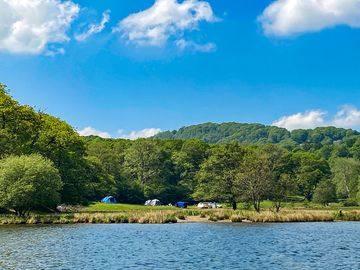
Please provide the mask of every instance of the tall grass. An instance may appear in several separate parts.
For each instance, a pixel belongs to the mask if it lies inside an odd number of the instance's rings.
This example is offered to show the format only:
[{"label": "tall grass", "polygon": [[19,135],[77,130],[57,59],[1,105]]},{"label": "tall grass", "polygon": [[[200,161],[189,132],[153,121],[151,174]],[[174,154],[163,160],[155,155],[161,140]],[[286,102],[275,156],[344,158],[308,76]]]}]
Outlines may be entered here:
[{"label": "tall grass", "polygon": [[259,222],[263,223],[270,222],[276,223],[277,222],[319,222],[342,221],[360,221],[360,211],[343,212],[340,215],[339,212],[331,211],[322,211],[308,210],[306,211],[285,211],[277,213],[270,211],[265,211],[260,213],[252,212],[239,212],[234,214],[230,218],[232,222],[244,222],[248,221],[253,222]]},{"label": "tall grass", "polygon": [[192,216],[199,217],[198,222],[212,221],[213,222],[221,221],[244,222],[308,222],[341,221],[360,221],[360,211],[340,211],[298,210],[285,210],[278,213],[271,211],[264,211],[260,213],[252,211],[236,211],[225,209],[215,209],[211,210],[173,210],[141,211],[105,212],[85,212],[62,214],[33,214],[24,218],[9,214],[0,215],[0,225],[13,224],[66,224],[83,223],[92,224],[129,223],[154,224],[175,223],[179,220],[186,221],[188,217]]},{"label": "tall grass", "polygon": [[125,223],[159,224],[168,223],[176,223],[177,219],[175,213],[176,212],[158,211],[152,212],[140,212],[104,213],[85,213],[63,214],[39,215],[31,215],[27,217],[18,217],[14,215],[0,215],[0,225],[13,224],[63,224],[86,223],[98,224]]}]

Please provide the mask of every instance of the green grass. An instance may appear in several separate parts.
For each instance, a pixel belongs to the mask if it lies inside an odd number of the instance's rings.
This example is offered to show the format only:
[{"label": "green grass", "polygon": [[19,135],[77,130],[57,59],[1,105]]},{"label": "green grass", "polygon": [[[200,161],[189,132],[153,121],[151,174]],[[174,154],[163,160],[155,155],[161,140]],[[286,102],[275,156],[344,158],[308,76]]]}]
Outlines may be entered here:
[{"label": "green grass", "polygon": [[[332,203],[328,206],[325,207],[324,205],[312,203],[313,202],[308,202],[304,201],[306,202],[286,202],[282,203],[281,209],[300,210],[360,210],[359,206],[346,207],[341,203]],[[274,209],[273,203],[270,201],[263,201],[261,204],[261,209],[264,210],[270,210]],[[243,203],[238,203],[238,209],[243,210],[253,210],[252,204],[251,206],[250,204],[250,208]],[[225,204],[221,204],[226,208],[230,208],[230,205]]]},{"label": "green grass", "polygon": [[171,206],[146,206],[142,205],[124,204],[113,204],[97,203],[93,203],[86,207],[81,211],[88,212],[107,212],[128,211],[147,211],[166,210],[175,210],[178,208]]},{"label": "green grass", "polygon": [[[88,207],[84,207],[81,212],[120,212],[133,211],[148,211],[171,210],[182,210],[172,206],[149,206],[129,204],[108,204],[95,202],[97,203],[91,203]],[[322,205],[312,203],[304,202],[291,202],[282,204],[282,209],[303,210],[356,210],[360,209],[360,207],[345,207],[340,203],[333,203],[329,206],[325,207]],[[273,205],[271,201],[262,201],[261,206],[262,210],[267,210],[273,209]],[[249,209],[244,203],[238,203],[238,209],[243,210],[252,210],[253,208],[251,205]],[[230,205],[223,203],[222,204],[225,209],[231,209]],[[197,210],[197,206],[190,206],[187,210]]]}]

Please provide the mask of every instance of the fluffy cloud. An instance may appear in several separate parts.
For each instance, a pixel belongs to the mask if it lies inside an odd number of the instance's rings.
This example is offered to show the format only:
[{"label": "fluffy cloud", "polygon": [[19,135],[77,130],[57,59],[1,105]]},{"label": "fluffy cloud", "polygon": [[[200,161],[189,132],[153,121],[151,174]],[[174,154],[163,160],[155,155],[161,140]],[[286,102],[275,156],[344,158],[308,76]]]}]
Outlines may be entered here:
[{"label": "fluffy cloud", "polygon": [[273,36],[290,36],[308,32],[315,32],[327,28],[333,27],[337,25],[346,25],[350,27],[360,27],[360,0],[277,0],[266,8],[262,15],[258,18],[266,35]]},{"label": "fluffy cloud", "polygon": [[118,131],[119,135],[119,138],[121,138],[133,140],[140,138],[148,138],[153,136],[161,132],[161,129],[155,128],[148,128],[138,131],[133,131],[128,134],[124,133],[123,129]]},{"label": "fluffy cloud", "polygon": [[104,138],[111,138],[111,135],[109,133],[97,130],[91,127],[86,127],[82,130],[78,131],[78,133],[82,136],[98,136]]},{"label": "fluffy cloud", "polygon": [[325,126],[333,126],[341,128],[351,128],[360,129],[360,110],[353,106],[346,105],[341,108],[331,120],[327,121],[326,119],[327,113],[323,111],[319,110],[308,111],[304,113],[299,113],[292,115],[282,117],[271,125],[285,128],[289,130],[300,129],[305,129],[318,127]]},{"label": "fluffy cloud", "polygon": [[360,112],[356,107],[347,105],[348,106],[343,106],[341,110],[338,112],[333,120],[333,125],[341,127],[348,128],[360,127]]},{"label": "fluffy cloud", "polygon": [[274,122],[274,123],[271,125],[285,128],[289,130],[300,129],[305,129],[317,127],[326,125],[325,124],[325,120],[324,118],[326,114],[325,112],[318,110],[314,110],[316,111],[308,111],[304,113],[298,113],[293,115],[287,116],[285,116]]},{"label": "fluffy cloud", "polygon": [[[67,33],[73,21],[79,12],[80,7],[71,1],[51,0],[0,0],[0,50],[7,51],[13,53],[22,53],[35,54],[46,53],[53,54],[57,52],[61,53],[65,52],[60,48],[54,49],[59,44],[69,41]],[[49,46],[53,47],[52,51]]]},{"label": "fluffy cloud", "polygon": [[[125,133],[123,129],[118,130],[118,134],[115,138],[121,138],[126,139],[135,140],[139,138],[148,138],[154,136],[162,131],[160,130],[162,129],[154,128],[148,128],[138,131],[132,131],[129,133]],[[110,133],[98,130],[92,127],[85,127],[85,128],[79,131],[78,130],[79,135],[84,136],[98,136],[104,138],[114,138]]]},{"label": "fluffy cloud", "polygon": [[86,40],[93,35],[101,32],[105,29],[106,25],[110,20],[110,10],[106,10],[103,14],[102,16],[102,20],[97,24],[90,24],[88,27],[87,31],[79,34],[75,35],[75,39],[79,41],[84,41]]},{"label": "fluffy cloud", "polygon": [[119,22],[118,26],[114,28],[113,32],[120,32],[128,42],[141,46],[156,46],[160,47],[165,45],[169,39],[181,40],[186,32],[197,29],[201,21],[212,22],[217,20],[209,3],[205,1],[195,0],[185,0],[179,3],[177,0],[156,0],[153,6],[146,10],[131,15]]}]

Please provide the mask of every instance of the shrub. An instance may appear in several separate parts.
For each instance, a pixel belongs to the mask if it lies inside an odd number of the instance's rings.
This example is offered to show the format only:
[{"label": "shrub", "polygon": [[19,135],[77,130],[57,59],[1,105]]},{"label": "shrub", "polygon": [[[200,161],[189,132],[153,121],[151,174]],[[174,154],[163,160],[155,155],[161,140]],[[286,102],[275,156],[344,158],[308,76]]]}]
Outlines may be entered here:
[{"label": "shrub", "polygon": [[32,155],[28,156],[15,156],[9,157],[1,161],[0,168],[0,207],[10,209],[14,209],[17,215],[22,216],[30,212],[30,210],[49,207],[50,208],[55,207],[60,200],[60,194],[59,192],[62,187],[62,184],[59,172],[54,166],[52,162],[39,155]]},{"label": "shrub", "polygon": [[359,206],[359,203],[357,201],[353,200],[348,200],[342,203],[344,207],[354,207]]}]

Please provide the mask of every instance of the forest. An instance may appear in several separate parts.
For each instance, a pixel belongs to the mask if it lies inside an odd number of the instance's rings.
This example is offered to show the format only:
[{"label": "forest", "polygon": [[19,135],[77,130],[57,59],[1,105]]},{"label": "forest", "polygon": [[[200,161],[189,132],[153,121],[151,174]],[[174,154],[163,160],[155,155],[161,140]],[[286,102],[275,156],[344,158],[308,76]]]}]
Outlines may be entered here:
[{"label": "forest", "polygon": [[35,209],[53,208],[60,203],[76,205],[97,201],[107,195],[114,195],[119,202],[141,204],[147,199],[158,198],[164,203],[173,203],[179,200],[193,202],[206,200],[227,203],[236,210],[238,202],[243,202],[259,212],[262,200],[271,200],[277,210],[282,207],[282,203],[296,200],[314,202],[325,205],[335,202],[356,206],[360,198],[360,132],[332,127],[324,127],[311,130],[295,130],[291,132],[280,128],[255,124],[242,124],[234,123],[214,124],[210,123],[183,128],[178,131],[161,133],[153,138],[136,140],[108,139],[93,136],[81,137],[74,128],[62,120],[19,103],[11,97],[5,85],[0,85],[0,208],[13,209],[21,215],[28,211]]}]

